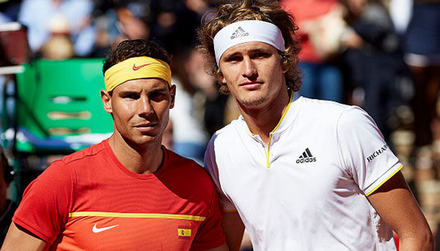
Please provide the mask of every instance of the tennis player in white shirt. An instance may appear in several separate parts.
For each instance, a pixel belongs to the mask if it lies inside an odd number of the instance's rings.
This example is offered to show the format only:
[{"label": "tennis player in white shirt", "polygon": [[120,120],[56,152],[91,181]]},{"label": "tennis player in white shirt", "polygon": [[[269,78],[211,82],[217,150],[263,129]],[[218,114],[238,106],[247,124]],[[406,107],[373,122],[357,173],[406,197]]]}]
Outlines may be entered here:
[{"label": "tennis player in white shirt", "polygon": [[205,158],[205,166],[217,186],[223,211],[223,225],[230,251],[239,250],[244,228],[248,231],[255,251],[302,250],[351,251],[396,250],[393,230],[398,234],[400,251],[434,251],[434,241],[430,228],[401,172],[402,165],[386,143],[372,118],[360,108],[327,101],[305,98],[297,94],[301,85],[300,73],[297,69],[299,48],[299,41],[295,34],[297,28],[291,16],[280,7],[277,1],[252,0],[220,5],[214,18],[207,22],[199,31],[200,49],[207,57],[211,73],[216,76],[221,84],[220,90],[233,95],[241,113],[241,117],[215,133],[208,146]]}]

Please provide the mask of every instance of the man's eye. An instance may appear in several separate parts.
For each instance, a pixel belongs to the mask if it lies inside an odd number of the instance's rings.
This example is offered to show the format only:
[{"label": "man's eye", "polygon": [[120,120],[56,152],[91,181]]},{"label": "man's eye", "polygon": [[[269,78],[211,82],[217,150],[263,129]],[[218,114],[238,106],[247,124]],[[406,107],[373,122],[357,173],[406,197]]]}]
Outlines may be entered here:
[{"label": "man's eye", "polygon": [[149,94],[150,99],[158,101],[159,100],[165,99],[166,97],[166,93],[162,92],[153,92]]},{"label": "man's eye", "polygon": [[269,54],[267,54],[263,52],[258,52],[260,53],[257,53],[253,56],[256,58],[263,58],[267,56]]},{"label": "man's eye", "polygon": [[241,60],[241,57],[239,56],[233,56],[229,57],[225,60],[228,62],[232,62]]},{"label": "man's eye", "polygon": [[123,94],[123,98],[128,99],[136,99],[140,96],[136,94],[125,94],[124,96]]}]

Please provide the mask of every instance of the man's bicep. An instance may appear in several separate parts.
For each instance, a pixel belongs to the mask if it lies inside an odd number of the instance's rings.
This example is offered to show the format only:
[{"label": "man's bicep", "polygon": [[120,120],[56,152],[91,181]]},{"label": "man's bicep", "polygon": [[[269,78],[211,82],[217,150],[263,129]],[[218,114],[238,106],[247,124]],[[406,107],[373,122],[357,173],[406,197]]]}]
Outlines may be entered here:
[{"label": "man's bicep", "polygon": [[40,251],[47,250],[47,243],[35,236],[28,232],[24,229],[14,223],[12,223],[9,229],[4,242],[2,246],[1,251],[13,251],[17,250],[24,251]]},{"label": "man's bicep", "polygon": [[230,251],[236,251],[240,250],[240,248],[245,228],[239,215],[238,212],[234,211],[232,212],[223,212],[223,221],[222,225],[226,238],[226,242],[228,246]]},{"label": "man's bicep", "polygon": [[379,188],[367,197],[372,205],[381,216],[393,229],[397,231],[401,225],[404,225],[406,220],[413,221],[415,216],[419,215],[423,217],[420,209],[401,172],[399,171]]},{"label": "man's bicep", "polygon": [[[429,239],[431,234],[429,226],[419,206],[407,184],[401,172],[399,171],[392,177],[368,197],[369,201],[379,214],[395,232],[399,235],[399,239],[416,239],[423,240],[427,237]],[[417,249],[421,251],[425,249]]]}]

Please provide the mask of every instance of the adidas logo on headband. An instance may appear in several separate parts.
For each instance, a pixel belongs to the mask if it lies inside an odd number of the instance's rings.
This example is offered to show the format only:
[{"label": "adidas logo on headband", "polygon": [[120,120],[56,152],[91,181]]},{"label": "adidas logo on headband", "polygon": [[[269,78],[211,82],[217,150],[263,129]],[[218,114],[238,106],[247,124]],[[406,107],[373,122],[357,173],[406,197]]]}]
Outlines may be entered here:
[{"label": "adidas logo on headband", "polygon": [[249,36],[249,33],[245,31],[242,27],[238,27],[237,31],[236,29],[235,31],[231,36],[230,38],[231,40],[237,38],[247,36]]}]

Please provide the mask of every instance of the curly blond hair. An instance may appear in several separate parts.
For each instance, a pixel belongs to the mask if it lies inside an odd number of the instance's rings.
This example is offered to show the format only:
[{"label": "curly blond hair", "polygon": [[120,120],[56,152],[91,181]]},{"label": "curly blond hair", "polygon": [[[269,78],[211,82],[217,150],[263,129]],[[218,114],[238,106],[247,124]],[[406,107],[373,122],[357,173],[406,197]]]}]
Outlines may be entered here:
[{"label": "curly blond hair", "polygon": [[[280,7],[278,1],[260,0],[243,0],[241,1],[219,5],[216,11],[205,14],[202,27],[198,31],[198,36],[200,44],[197,48],[205,57],[207,61],[206,69],[209,74],[219,79],[222,75],[220,68],[216,65],[215,57],[213,39],[216,34],[224,27],[235,22],[245,20],[257,20],[269,22],[274,24],[281,30],[285,43],[286,50],[280,53],[283,68],[287,70],[285,74],[286,82],[287,87],[294,91],[300,91],[301,83],[300,71],[297,67],[299,62],[298,55],[301,49],[300,42],[295,32],[299,29],[294,22],[294,17]],[[230,93],[226,85],[220,83],[219,91],[223,93]],[[210,18],[215,14],[215,18]]]}]

